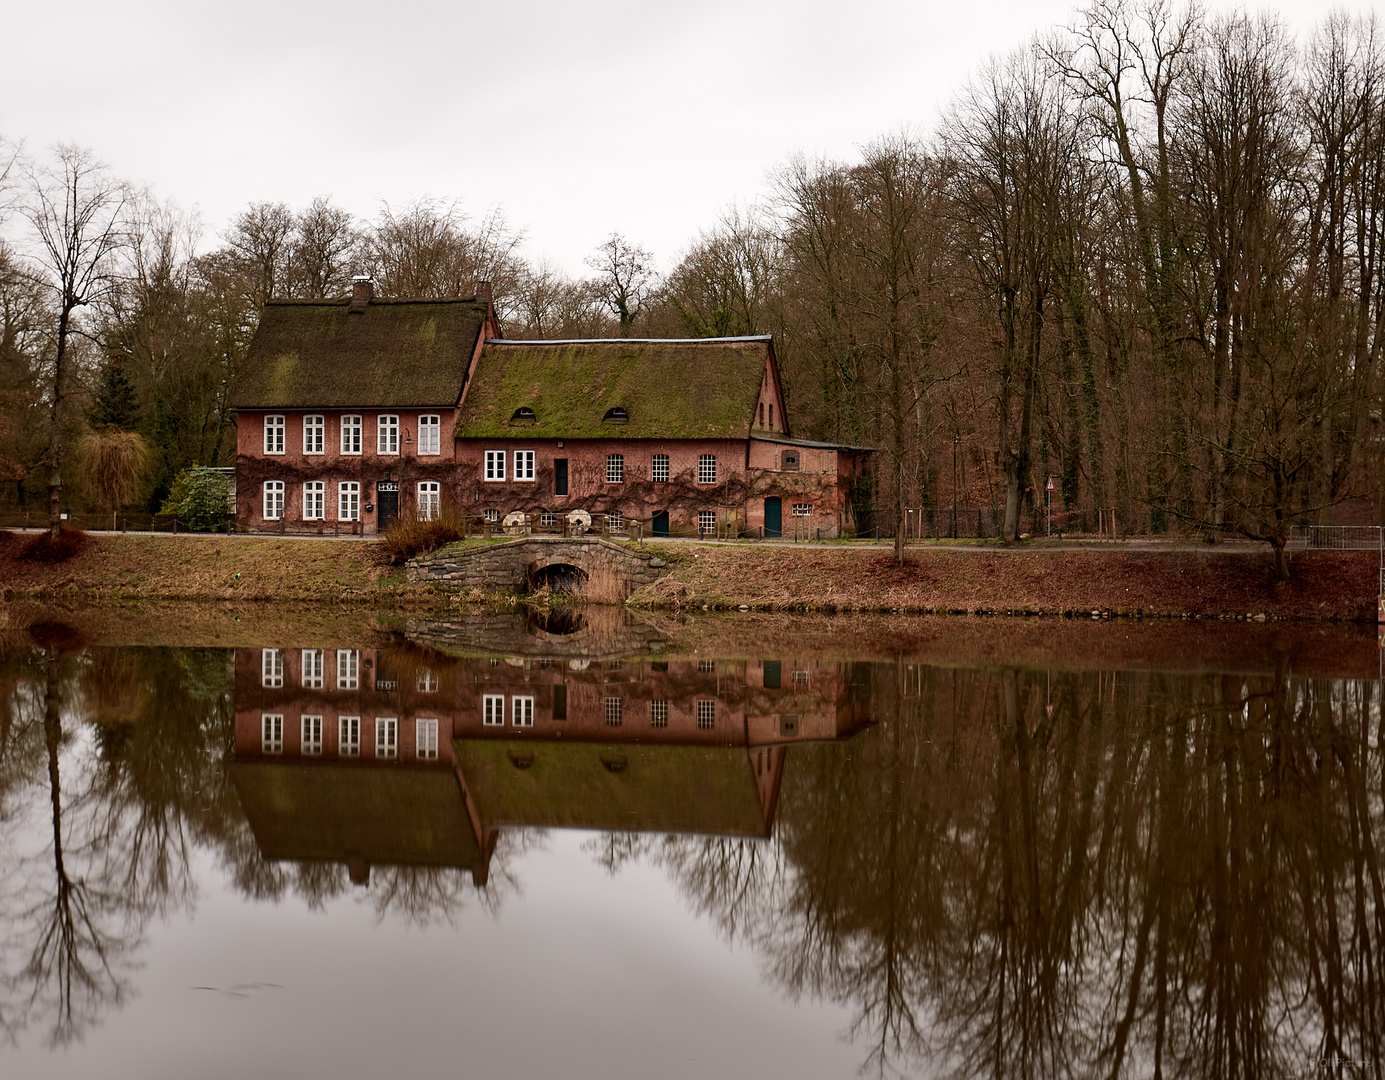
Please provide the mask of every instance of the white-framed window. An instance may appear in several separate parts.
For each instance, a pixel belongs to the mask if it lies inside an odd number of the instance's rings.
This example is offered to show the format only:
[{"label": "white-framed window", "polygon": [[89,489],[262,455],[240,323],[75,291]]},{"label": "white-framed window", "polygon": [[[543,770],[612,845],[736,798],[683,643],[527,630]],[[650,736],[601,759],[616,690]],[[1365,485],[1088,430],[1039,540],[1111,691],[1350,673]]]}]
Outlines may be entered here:
[{"label": "white-framed window", "polygon": [[285,419],[283,415],[272,414],[264,416],[264,453],[269,454],[285,454]]},{"label": "white-framed window", "polygon": [[489,727],[504,726],[505,699],[504,695],[492,694],[484,694],[483,699],[483,725]]},{"label": "white-framed window", "polygon": [[263,516],[265,520],[278,520],[283,517],[285,500],[285,486],[283,481],[270,480],[264,482],[263,491]]},{"label": "white-framed window", "polygon": [[340,650],[336,650],[336,681],[337,689],[347,689],[352,690],[359,689],[359,665],[360,655],[358,650]]},{"label": "white-framed window", "polygon": [[430,719],[418,718],[416,722],[415,757],[419,760],[436,760],[438,756],[438,737],[439,723],[437,719]]},{"label": "white-framed window", "polygon": [[359,756],[360,748],[360,716],[339,716],[338,745],[338,757],[354,757]]},{"label": "white-framed window", "polygon": [[483,515],[486,521],[493,523],[497,523],[500,519],[499,511],[494,508],[488,508],[483,511]]},{"label": "white-framed window", "polygon": [[273,714],[267,713],[262,715],[262,752],[268,754],[281,754],[283,750],[283,714]]},{"label": "white-framed window", "polygon": [[623,483],[623,454],[607,454],[606,459],[606,483]]},{"label": "white-framed window", "polygon": [[440,455],[440,416],[435,414],[425,414],[418,417],[418,455]]},{"label": "white-framed window", "polygon": [[716,517],[714,511],[706,510],[698,511],[698,525],[699,533],[706,535],[711,534],[716,532]]},{"label": "white-framed window", "polygon": [[514,454],[514,481],[533,481],[535,477],[535,450],[516,450]]},{"label": "white-framed window", "polygon": [[362,416],[349,414],[340,417],[340,452],[345,455],[360,455],[362,451]]},{"label": "white-framed window", "polygon": [[667,454],[657,453],[652,456],[651,462],[650,479],[654,482],[668,482],[670,474],[670,460]]},{"label": "white-framed window", "polygon": [[301,653],[301,684],[304,688],[313,689],[321,689],[324,684],[324,655],[322,650],[314,649],[303,649]]},{"label": "white-framed window", "polygon": [[303,454],[323,454],[325,450],[325,417],[320,414],[306,414],[303,419]]},{"label": "white-framed window", "polygon": [[390,718],[378,717],[375,722],[375,757],[390,759],[397,757],[398,751],[398,718]]},{"label": "white-framed window", "polygon": [[323,738],[323,717],[319,715],[302,715],[301,720],[301,751],[304,756],[318,756],[322,754]]},{"label": "white-framed window", "polygon": [[716,664],[715,660],[709,660],[703,659],[697,661],[697,671],[700,673],[714,673],[716,669]]},{"label": "white-framed window", "polygon": [[429,669],[424,669],[417,674],[416,683],[417,691],[425,693],[436,693],[440,688],[440,678],[437,673]]},{"label": "white-framed window", "polygon": [[557,525],[557,517],[553,512],[546,510],[541,512],[540,517],[540,523],[542,528],[555,528]]},{"label": "white-framed window", "polygon": [[622,531],[625,527],[625,523],[622,515],[617,512],[613,512],[606,515],[606,520],[608,531]]},{"label": "white-framed window", "polygon": [[264,648],[262,652],[262,686],[269,688],[278,688],[283,686],[284,678],[284,668],[282,651],[276,648]]},{"label": "white-framed window", "polygon": [[698,484],[713,484],[717,482],[717,460],[714,454],[701,454],[698,459]]},{"label": "white-framed window", "polygon": [[808,503],[792,503],[792,516],[801,517],[810,517],[812,513],[812,505]]},{"label": "white-framed window", "polygon": [[794,670],[792,674],[792,682],[796,685],[805,685],[811,682],[811,675],[809,671],[805,670]]},{"label": "white-framed window", "polygon": [[437,519],[440,515],[440,483],[435,481],[424,481],[418,483],[417,497],[418,501],[417,515],[419,520],[430,520]]},{"label": "white-framed window", "polygon": [[715,727],[715,702],[711,700],[698,700],[696,704],[696,722],[699,730],[709,730]]},{"label": "white-framed window", "polygon": [[668,724],[668,700],[651,700],[649,704],[649,719],[651,728],[666,728]]},{"label": "white-framed window", "polygon": [[511,715],[512,725],[516,727],[532,727],[534,720],[534,697],[526,695],[522,696],[516,695],[511,697]]},{"label": "white-framed window", "polygon": [[484,480],[489,481],[504,481],[506,477],[505,450],[485,450],[485,463]]},{"label": "white-framed window", "polygon": [[338,521],[358,521],[360,516],[360,482],[354,481],[338,482]]},{"label": "white-framed window", "polygon": [[310,481],[303,484],[303,520],[323,520],[325,516],[325,481]]},{"label": "white-framed window", "polygon": [[603,700],[605,726],[621,726],[623,719],[623,699],[616,697],[608,697]]},{"label": "white-framed window", "polygon": [[384,455],[397,455],[399,451],[399,416],[394,414],[380,414],[377,418],[377,454]]}]

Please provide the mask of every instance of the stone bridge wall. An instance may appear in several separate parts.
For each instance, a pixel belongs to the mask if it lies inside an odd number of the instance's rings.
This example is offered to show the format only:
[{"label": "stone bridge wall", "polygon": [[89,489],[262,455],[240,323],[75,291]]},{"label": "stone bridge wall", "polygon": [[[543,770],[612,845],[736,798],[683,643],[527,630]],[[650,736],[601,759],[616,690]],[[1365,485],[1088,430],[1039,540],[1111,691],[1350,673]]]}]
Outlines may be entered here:
[{"label": "stone bridge wall", "polygon": [[589,575],[599,566],[607,567],[625,581],[630,590],[653,582],[666,572],[664,561],[656,556],[636,553],[599,537],[550,537],[530,537],[497,544],[489,544],[446,553],[435,553],[410,560],[406,568],[407,580],[447,582],[460,588],[499,589],[524,589],[534,574],[547,566],[572,565]]}]

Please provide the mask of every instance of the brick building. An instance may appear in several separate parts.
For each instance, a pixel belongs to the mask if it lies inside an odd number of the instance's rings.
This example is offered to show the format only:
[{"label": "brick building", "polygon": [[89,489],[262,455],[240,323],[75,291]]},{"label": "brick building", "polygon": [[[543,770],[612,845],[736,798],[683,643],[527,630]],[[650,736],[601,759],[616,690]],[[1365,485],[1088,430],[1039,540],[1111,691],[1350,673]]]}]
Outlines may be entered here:
[{"label": "brick building", "polygon": [[231,396],[237,423],[237,522],[255,530],[380,532],[397,515],[429,517],[449,508],[479,520],[557,531],[575,527],[623,532],[638,523],[645,534],[835,535],[853,525],[852,496],[869,463],[866,450],[792,438],[771,337],[678,340],[504,341],[485,284],[471,301],[376,300],[370,281],[358,280],[349,299],[269,302]]}]

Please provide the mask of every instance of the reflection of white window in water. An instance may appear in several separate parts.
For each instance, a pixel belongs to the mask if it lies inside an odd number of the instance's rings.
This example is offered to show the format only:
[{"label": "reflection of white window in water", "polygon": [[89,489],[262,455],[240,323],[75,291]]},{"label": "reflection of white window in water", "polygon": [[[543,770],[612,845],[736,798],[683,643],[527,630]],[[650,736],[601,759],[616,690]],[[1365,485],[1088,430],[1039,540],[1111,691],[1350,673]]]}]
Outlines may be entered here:
[{"label": "reflection of white window in water", "polygon": [[438,719],[416,719],[415,757],[420,760],[436,760],[438,756]]},{"label": "reflection of white window in water", "polygon": [[534,720],[534,696],[513,696],[512,701],[512,724],[516,727],[532,727]]},{"label": "reflection of white window in water", "polygon": [[398,723],[397,718],[377,718],[375,724],[376,728],[375,751],[376,758],[384,758],[391,759],[397,757],[398,739]]},{"label": "reflection of white window in water", "polygon": [[302,743],[302,754],[306,756],[316,756],[322,753],[323,718],[319,716],[303,715],[301,719]]},{"label": "reflection of white window in water", "polygon": [[356,716],[341,716],[339,720],[338,754],[342,757],[354,757],[359,755],[360,745],[360,718]]},{"label": "reflection of white window in water", "polygon": [[262,686],[269,688],[278,688],[283,686],[283,677],[284,673],[282,652],[278,649],[262,648]]},{"label": "reflection of white window in water", "polygon": [[504,722],[505,695],[485,694],[483,698],[483,726],[503,726]]},{"label": "reflection of white window in water", "polygon": [[337,688],[354,690],[359,688],[359,651],[353,650],[337,650]]},{"label": "reflection of white window in water", "polygon": [[301,683],[304,688],[315,689],[323,689],[324,665],[324,658],[322,650],[312,649],[305,649],[301,651],[302,670]]},{"label": "reflection of white window in water", "polygon": [[262,751],[267,754],[281,754],[283,749],[283,714],[262,714]]}]

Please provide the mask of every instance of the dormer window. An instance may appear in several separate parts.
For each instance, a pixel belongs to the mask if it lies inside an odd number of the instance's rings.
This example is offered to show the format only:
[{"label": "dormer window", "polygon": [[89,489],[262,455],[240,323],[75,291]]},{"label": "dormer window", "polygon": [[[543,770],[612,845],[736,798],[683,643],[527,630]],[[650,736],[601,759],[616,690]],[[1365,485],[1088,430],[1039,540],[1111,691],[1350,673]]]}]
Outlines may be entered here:
[{"label": "dormer window", "polygon": [[536,423],[536,413],[531,407],[523,406],[515,410],[511,418],[511,424],[532,425]]},{"label": "dormer window", "polygon": [[608,409],[603,418],[603,422],[620,423],[628,423],[629,418],[627,410],[622,407],[613,407]]}]

